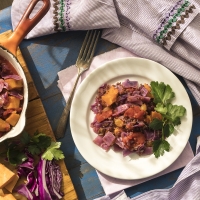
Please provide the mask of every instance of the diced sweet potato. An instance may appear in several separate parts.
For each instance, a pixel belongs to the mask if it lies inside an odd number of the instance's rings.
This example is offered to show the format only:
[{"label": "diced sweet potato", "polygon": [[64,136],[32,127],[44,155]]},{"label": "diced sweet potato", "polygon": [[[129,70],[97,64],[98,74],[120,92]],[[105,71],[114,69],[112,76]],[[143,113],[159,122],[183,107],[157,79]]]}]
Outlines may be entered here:
[{"label": "diced sweet potato", "polygon": [[6,79],[5,82],[8,83],[8,90],[17,89],[22,88],[23,87],[23,83],[22,79],[20,80],[10,79]]},{"label": "diced sweet potato", "polygon": [[122,131],[122,128],[118,127],[117,126],[114,130],[114,132],[113,132],[115,136],[120,136]]},{"label": "diced sweet potato", "polygon": [[10,125],[15,126],[19,119],[20,115],[16,113],[11,113],[7,119],[5,121],[9,123]]},{"label": "diced sweet potato", "polygon": [[146,111],[147,109],[147,105],[146,104],[142,104],[140,107],[141,110]]},{"label": "diced sweet potato", "polygon": [[1,188],[0,191],[0,196],[4,196],[4,192]]},{"label": "diced sweet potato", "polygon": [[106,106],[109,106],[113,104],[116,100],[118,93],[118,89],[117,89],[113,86],[111,86],[107,92],[105,93],[107,94],[105,94],[101,97],[103,102]]},{"label": "diced sweet potato", "polygon": [[17,98],[13,96],[9,96],[8,99],[9,99],[8,102],[4,107],[4,109],[16,109],[20,107],[20,99]]},{"label": "diced sweet potato", "polygon": [[1,170],[0,177],[0,189],[1,189],[13,179],[15,174],[9,169],[2,164],[0,162],[0,172]]},{"label": "diced sweet potato", "polygon": [[0,196],[0,200],[16,200],[16,198],[11,194],[5,194],[4,196]]},{"label": "diced sweet potato", "polygon": [[2,119],[0,117],[0,132],[8,132],[10,129],[10,124]]},{"label": "diced sweet potato", "polygon": [[19,176],[17,174],[17,172],[16,172],[12,181],[9,183],[5,185],[5,189],[9,191],[11,194],[13,190],[13,188],[14,188],[16,184],[19,179]]},{"label": "diced sweet potato", "polygon": [[144,86],[148,91],[147,96],[149,97],[153,97],[151,93],[151,86],[145,83]]},{"label": "diced sweet potato", "polygon": [[147,115],[145,119],[145,120],[149,125],[151,123],[152,119],[150,115]]},{"label": "diced sweet potato", "polygon": [[114,120],[115,125],[118,127],[122,127],[124,124],[123,120],[122,120],[118,118]]},{"label": "diced sweet potato", "polygon": [[11,194],[15,197],[16,200],[27,200],[27,198],[23,195],[19,193],[15,192]]},{"label": "diced sweet potato", "polygon": [[162,115],[156,111],[152,111],[151,114],[151,116],[152,120],[156,118],[157,119],[162,120]]},{"label": "diced sweet potato", "polygon": [[144,86],[150,93],[151,89],[150,85],[145,83]]}]

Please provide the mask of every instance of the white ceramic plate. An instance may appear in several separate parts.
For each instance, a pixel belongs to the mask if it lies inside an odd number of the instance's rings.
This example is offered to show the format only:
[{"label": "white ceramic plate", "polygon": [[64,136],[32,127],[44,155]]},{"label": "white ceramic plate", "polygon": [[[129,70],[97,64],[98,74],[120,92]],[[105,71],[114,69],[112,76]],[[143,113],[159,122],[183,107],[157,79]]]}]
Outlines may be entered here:
[{"label": "white ceramic plate", "polygon": [[[145,178],[156,174],[167,168],[176,160],[183,150],[187,143],[191,132],[192,122],[192,113],[191,104],[187,93],[181,82],[179,80],[173,73],[163,66],[153,61],[140,58],[122,58],[107,63],[93,71],[90,75],[86,77],[77,90],[73,100],[70,115],[70,121],[72,136],[76,146],[86,161],[95,168],[101,172],[109,176],[121,179],[126,179],[128,180]],[[123,81],[128,78],[131,80],[136,80],[140,83],[149,83],[153,81],[163,82],[170,85],[175,93],[176,96],[172,103],[177,105],[181,105],[185,107],[187,111],[185,116],[182,118],[181,125],[176,127],[176,131],[168,138],[171,148],[169,152],[165,152],[163,156],[157,158],[153,155],[144,156],[140,157],[134,153],[124,158],[121,152],[114,152],[112,149],[107,152],[95,144],[93,143],[93,139],[97,136],[90,127],[91,122],[94,120],[94,115],[90,108],[91,104],[94,103],[94,99],[97,90],[103,83],[115,83],[119,81]]]}]

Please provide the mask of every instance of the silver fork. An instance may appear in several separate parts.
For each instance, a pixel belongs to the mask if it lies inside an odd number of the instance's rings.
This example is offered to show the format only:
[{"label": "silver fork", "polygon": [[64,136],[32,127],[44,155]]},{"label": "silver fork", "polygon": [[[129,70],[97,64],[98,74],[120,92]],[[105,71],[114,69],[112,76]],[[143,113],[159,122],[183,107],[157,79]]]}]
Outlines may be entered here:
[{"label": "silver fork", "polygon": [[100,30],[90,30],[92,31],[87,31],[87,33],[86,35],[79,54],[76,62],[76,66],[78,70],[77,77],[73,88],[67,102],[65,107],[60,118],[56,129],[55,134],[56,139],[60,139],[60,138],[64,137],[67,121],[69,114],[72,101],[76,88],[78,81],[82,73],[89,69],[95,50],[100,34]]}]

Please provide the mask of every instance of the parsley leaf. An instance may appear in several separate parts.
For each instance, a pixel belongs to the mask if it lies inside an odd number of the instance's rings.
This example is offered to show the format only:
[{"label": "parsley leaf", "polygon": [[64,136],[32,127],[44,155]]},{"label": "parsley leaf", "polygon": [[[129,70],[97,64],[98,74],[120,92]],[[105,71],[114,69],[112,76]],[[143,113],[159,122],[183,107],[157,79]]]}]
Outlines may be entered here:
[{"label": "parsley leaf", "polygon": [[166,138],[170,136],[174,131],[174,127],[181,124],[181,117],[183,117],[186,112],[186,110],[183,106],[173,105],[173,104],[169,102],[175,97],[175,93],[173,92],[171,87],[168,85],[166,85],[162,82],[160,83],[152,81],[150,85],[151,85],[151,92],[154,98],[154,100],[153,100],[156,105],[154,109],[162,115],[162,120],[154,119],[152,121],[148,126],[154,130],[161,131],[162,136],[160,140],[155,140],[153,143],[153,151],[155,155],[156,158],[164,154],[165,151],[169,151],[170,147],[170,145],[166,140]]},{"label": "parsley leaf", "polygon": [[160,120],[156,118],[152,119],[154,120],[149,124],[149,127],[155,130],[161,130],[163,126],[163,122]]},{"label": "parsley leaf", "polygon": [[57,160],[65,158],[64,157],[64,155],[62,151],[60,150],[59,150],[61,143],[59,142],[51,142],[51,144],[44,153],[43,152],[42,158],[48,160],[52,160],[53,158]]},{"label": "parsley leaf", "polygon": [[18,145],[14,144],[11,144],[9,148],[8,147],[7,156],[8,160],[11,164],[15,166],[20,164],[27,159],[27,158],[26,154],[19,149],[18,150]]},{"label": "parsley leaf", "polygon": [[160,156],[164,155],[164,151],[168,151],[169,152],[170,147],[169,143],[165,140],[155,140],[153,143],[153,151],[156,158],[160,157]]},{"label": "parsley leaf", "polygon": [[34,144],[30,144],[27,148],[28,152],[32,154],[33,155],[39,155],[41,152],[40,147],[39,149],[38,145]]},{"label": "parsley leaf", "polygon": [[174,131],[174,126],[171,124],[166,124],[163,128],[163,132],[164,138],[166,138],[170,136]]},{"label": "parsley leaf", "polygon": [[27,145],[30,141],[30,135],[26,132],[22,132],[20,141],[21,141],[22,144]]},{"label": "parsley leaf", "polygon": [[160,103],[159,103],[155,105],[157,106],[154,108],[157,112],[158,112],[162,114],[166,114],[167,112],[167,107],[164,105]]},{"label": "parsley leaf", "polygon": [[47,149],[47,147],[49,147],[51,143],[51,138],[48,136],[44,134],[40,133],[41,134],[35,135],[34,136],[32,140],[34,144],[35,142],[37,145],[41,150],[42,151]]},{"label": "parsley leaf", "polygon": [[29,153],[33,156],[39,156],[46,151],[47,155],[48,154],[47,158],[49,159],[53,159],[54,158],[58,160],[64,158],[64,154],[60,149],[59,151],[60,143],[58,143],[52,142],[51,137],[37,131],[36,131],[33,136],[30,135],[26,132],[22,132],[21,137],[17,139],[19,140],[14,141],[12,140],[6,141],[7,149],[7,157],[10,164],[15,165],[19,165],[23,162],[28,158],[26,154]]},{"label": "parsley leaf", "polygon": [[183,106],[173,105],[170,103],[168,103],[167,106],[167,114],[166,118],[170,121],[175,125],[177,125],[181,124],[181,122],[180,117],[184,116],[185,112],[186,114],[186,110]]},{"label": "parsley leaf", "polygon": [[154,98],[154,102],[157,104],[158,103],[162,103],[164,104],[171,100],[171,99],[175,97],[175,95],[170,86],[168,85],[166,85],[162,82],[160,83],[152,81],[150,85],[151,85],[151,92]]}]

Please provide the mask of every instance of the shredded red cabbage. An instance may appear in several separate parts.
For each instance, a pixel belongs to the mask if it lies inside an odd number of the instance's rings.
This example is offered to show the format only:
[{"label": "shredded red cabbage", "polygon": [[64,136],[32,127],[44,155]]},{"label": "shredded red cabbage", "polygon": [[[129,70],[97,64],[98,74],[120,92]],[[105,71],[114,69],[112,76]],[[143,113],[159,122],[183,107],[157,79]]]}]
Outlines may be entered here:
[{"label": "shredded red cabbage", "polygon": [[[153,130],[149,128],[149,119],[151,119],[151,114],[154,110],[155,105],[153,102],[153,97],[149,90],[150,86],[146,84],[140,84],[136,81],[132,81],[128,79],[123,82],[119,82],[113,85],[105,84],[99,87],[95,98],[95,102],[91,106],[91,110],[95,115],[94,121],[90,124],[93,130],[98,136],[92,141],[102,148],[107,151],[112,147],[116,151],[122,150],[124,157],[134,152],[140,155],[148,155],[153,153],[152,146],[153,141],[158,140],[161,136],[161,132]],[[112,97],[108,96],[105,99],[115,99],[111,105],[107,106],[104,99],[102,97],[106,95],[111,87],[117,88],[117,93],[116,97]],[[106,114],[111,111],[109,110],[113,111],[111,115]]]},{"label": "shredded red cabbage", "polygon": [[34,161],[33,157],[29,154],[27,154],[28,159],[18,166],[18,174],[19,176],[23,176],[27,178],[27,183],[19,186],[15,189],[15,191],[25,196],[29,200],[58,200],[62,198],[63,196],[62,192],[60,191],[61,187],[62,175],[59,165],[53,160],[51,161],[45,160],[41,158],[36,166],[34,166]]},{"label": "shredded red cabbage", "polygon": [[[0,106],[1,110],[0,114],[1,122],[3,119],[3,123],[1,123],[5,125],[1,127],[0,133],[0,137],[10,131],[13,126],[17,123],[18,119],[17,117],[14,121],[11,115],[11,120],[7,118],[13,113],[17,114],[19,116],[21,113],[22,108],[23,104],[23,100],[24,96],[23,91],[23,84],[20,85],[15,83],[23,83],[18,80],[22,80],[22,77],[20,77],[15,69],[10,62],[1,56],[0,57]],[[19,103],[20,105],[9,103],[14,96],[15,98],[16,99],[11,101],[17,102],[18,98],[20,100]],[[8,112],[8,109],[12,109],[12,112]],[[12,105],[16,105],[13,108]]]}]

